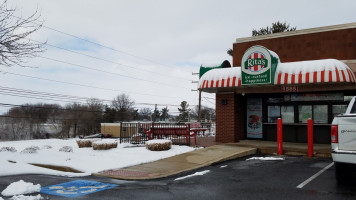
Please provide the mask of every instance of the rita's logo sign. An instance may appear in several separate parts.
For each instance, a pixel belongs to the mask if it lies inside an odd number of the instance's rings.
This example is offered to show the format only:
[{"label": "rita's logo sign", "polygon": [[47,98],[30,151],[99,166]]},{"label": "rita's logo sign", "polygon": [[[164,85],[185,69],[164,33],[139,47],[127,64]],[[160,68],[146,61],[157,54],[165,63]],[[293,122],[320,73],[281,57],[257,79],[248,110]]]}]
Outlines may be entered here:
[{"label": "rita's logo sign", "polygon": [[252,52],[248,57],[248,58],[245,63],[245,69],[249,70],[251,72],[258,72],[267,67],[268,65],[268,60],[267,60],[265,55],[261,52]]},{"label": "rita's logo sign", "polygon": [[242,58],[241,63],[241,81],[242,85],[247,85],[268,84],[273,84],[274,76],[277,65],[279,61],[278,55],[273,52],[262,46],[254,46],[246,50]]}]

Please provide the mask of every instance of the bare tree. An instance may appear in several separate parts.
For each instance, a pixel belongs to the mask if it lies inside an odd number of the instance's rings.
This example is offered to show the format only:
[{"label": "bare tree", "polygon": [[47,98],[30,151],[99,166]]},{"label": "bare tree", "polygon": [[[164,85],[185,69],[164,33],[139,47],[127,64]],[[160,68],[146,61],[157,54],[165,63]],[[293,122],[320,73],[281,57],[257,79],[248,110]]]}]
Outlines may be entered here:
[{"label": "bare tree", "polygon": [[7,4],[7,0],[5,0],[0,6],[0,64],[2,65],[11,66],[15,65],[24,66],[23,64],[26,58],[34,57],[39,53],[44,51],[43,44],[39,43],[35,43],[29,40],[28,36],[39,30],[42,26],[42,23],[38,23],[40,14],[36,11],[28,17],[24,18],[16,17],[15,14],[16,9],[8,8]]},{"label": "bare tree", "polygon": [[112,102],[112,107],[116,109],[118,115],[116,117],[117,120],[120,121],[129,121],[133,119],[136,113],[136,111],[133,107],[135,103],[129,96],[123,93],[121,94],[119,94]]},{"label": "bare tree", "polygon": [[139,110],[139,115],[141,120],[145,120],[152,121],[152,116],[151,118],[152,112],[153,111],[149,108],[146,107],[142,108]]},{"label": "bare tree", "polygon": [[79,121],[81,121],[81,134],[88,135],[94,134],[100,132],[100,128],[101,128],[100,124],[103,118],[103,109],[104,107],[102,101],[94,98],[91,99],[87,101],[87,105],[82,107],[84,113],[83,114],[83,118]]},{"label": "bare tree", "polygon": [[[201,120],[211,120],[209,119],[214,120],[215,118],[215,109],[209,107],[203,106],[201,106],[201,111],[200,111],[201,116]],[[198,119],[198,117],[199,107],[197,106],[196,105],[192,111],[191,117],[194,118]]]},{"label": "bare tree", "polygon": [[17,109],[12,109],[5,115],[6,117],[5,121],[3,121],[4,125],[3,127],[5,132],[5,139],[12,140],[28,139],[32,139],[31,136],[31,128],[30,124],[24,115],[24,114],[23,110],[16,108]]}]

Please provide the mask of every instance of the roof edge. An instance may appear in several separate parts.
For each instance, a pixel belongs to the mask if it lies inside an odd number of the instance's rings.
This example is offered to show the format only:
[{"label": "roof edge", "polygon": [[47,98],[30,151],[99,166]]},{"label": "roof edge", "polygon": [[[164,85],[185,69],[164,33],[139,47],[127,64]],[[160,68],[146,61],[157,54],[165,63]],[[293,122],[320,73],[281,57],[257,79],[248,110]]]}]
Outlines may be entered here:
[{"label": "roof edge", "polygon": [[356,28],[356,22],[354,22],[352,23],[343,24],[328,26],[321,27],[306,29],[304,29],[293,31],[278,33],[264,35],[258,36],[246,37],[242,38],[238,38],[236,39],[236,43],[241,43],[269,39],[279,38],[293,36],[307,34],[323,32],[339,30],[352,28]]}]

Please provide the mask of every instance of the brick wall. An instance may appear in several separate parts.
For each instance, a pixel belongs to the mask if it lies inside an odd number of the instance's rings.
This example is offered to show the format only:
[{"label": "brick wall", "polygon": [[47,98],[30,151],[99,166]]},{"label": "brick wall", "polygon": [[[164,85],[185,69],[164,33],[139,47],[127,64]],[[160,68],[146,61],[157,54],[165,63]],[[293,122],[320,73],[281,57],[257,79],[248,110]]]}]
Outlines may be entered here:
[{"label": "brick wall", "polygon": [[[339,30],[322,32],[268,39],[233,44],[233,66],[240,66],[242,57],[245,51],[249,48],[255,45],[261,45],[275,52],[279,55],[281,62],[289,62],[324,59],[332,58],[340,60],[356,60],[356,28],[350,28]],[[245,102],[244,97],[240,94],[216,94],[216,142],[229,143],[233,143],[245,138]],[[356,64],[347,64],[356,72]],[[222,105],[222,100],[224,99],[228,100],[226,105]]]},{"label": "brick wall", "polygon": [[[242,95],[232,94],[217,94],[216,97],[216,142],[229,143],[237,142],[241,139],[244,139],[244,107],[242,102],[243,100]],[[223,99],[227,101],[227,104],[225,105],[222,104]]]},{"label": "brick wall", "polygon": [[233,44],[233,66],[241,66],[241,62],[242,56],[247,49],[255,45],[261,45],[273,51],[279,55],[281,62],[291,62],[309,60],[313,60],[333,58],[340,60],[351,60],[356,59],[356,28],[349,28],[351,29],[346,29],[331,31],[299,35],[276,38],[254,41]]}]

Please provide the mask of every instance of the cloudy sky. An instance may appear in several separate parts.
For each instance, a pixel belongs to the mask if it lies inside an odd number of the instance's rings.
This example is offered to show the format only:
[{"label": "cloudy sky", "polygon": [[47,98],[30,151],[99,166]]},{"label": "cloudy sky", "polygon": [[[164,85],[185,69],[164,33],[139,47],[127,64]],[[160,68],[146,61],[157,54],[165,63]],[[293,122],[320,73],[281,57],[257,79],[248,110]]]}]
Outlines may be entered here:
[{"label": "cloudy sky", "polygon": [[[231,57],[226,54],[226,50],[231,48],[236,38],[249,37],[252,30],[267,26],[276,21],[285,21],[299,30],[310,28],[356,22],[356,1],[344,0],[333,1],[329,0],[300,0],[296,1],[276,0],[256,0],[252,1],[228,0],[99,0],[8,0],[8,7],[15,8],[17,17],[27,17],[37,10],[41,13],[40,19],[45,26],[30,37],[35,41],[47,42],[46,51],[38,57],[27,61],[30,68],[0,66],[0,103],[15,104],[44,102],[64,105],[74,100],[71,96],[103,99],[107,103],[121,93],[126,93],[135,101],[137,108],[154,106],[146,104],[159,104],[160,108],[167,104],[173,115],[181,101],[185,100],[192,106],[198,104],[198,93],[194,90],[198,85],[191,82],[199,79],[191,72],[198,72],[201,64],[220,63],[225,60],[233,61]],[[202,105],[214,107],[215,95],[203,93]],[[43,93],[54,93],[55,97],[50,98]],[[0,107],[0,112],[6,111],[8,107]],[[67,95],[66,98],[58,98],[58,95]]]}]

